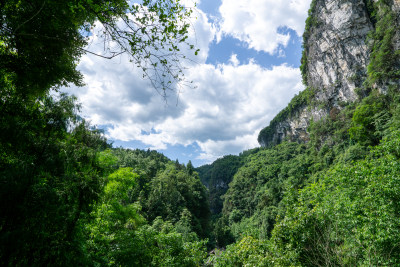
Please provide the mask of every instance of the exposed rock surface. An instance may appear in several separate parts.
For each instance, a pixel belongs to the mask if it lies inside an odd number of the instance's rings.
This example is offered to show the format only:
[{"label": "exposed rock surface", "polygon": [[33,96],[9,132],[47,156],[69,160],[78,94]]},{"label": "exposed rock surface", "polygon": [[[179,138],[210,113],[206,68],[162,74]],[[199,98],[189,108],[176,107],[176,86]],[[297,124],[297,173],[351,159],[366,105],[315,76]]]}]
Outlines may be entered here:
[{"label": "exposed rock surface", "polygon": [[[400,0],[394,0],[393,6],[393,10],[397,16],[396,21],[397,19],[397,25],[399,25],[400,26]],[[399,27],[398,27],[396,32],[395,41],[394,47],[396,50],[400,50],[400,27]]]},{"label": "exposed rock surface", "polygon": [[306,106],[298,111],[297,116],[283,120],[276,125],[272,126],[272,132],[268,133],[268,136],[264,137],[259,136],[259,140],[260,145],[265,147],[271,145],[280,143],[284,140],[306,142],[309,140],[309,136],[307,130],[311,120],[317,121],[323,118],[329,113],[324,109],[314,108],[310,111],[307,106]]},{"label": "exposed rock surface", "polygon": [[317,14],[316,21],[317,26],[313,28],[308,43],[308,51],[306,51],[308,60],[308,71],[307,76],[308,86],[318,90],[316,97],[319,101],[329,102],[334,105],[339,101],[353,101],[357,97],[354,91],[356,87],[360,86],[358,76],[364,75],[368,61],[369,53],[366,41],[367,35],[374,28],[369,18],[364,2],[359,0],[344,1],[340,0],[317,1],[316,14]]},{"label": "exposed rock surface", "polygon": [[[267,146],[279,143],[286,139],[293,141],[308,142],[307,128],[312,120],[316,121],[340,109],[347,103],[357,100],[356,88],[361,87],[366,75],[371,52],[368,43],[368,34],[374,30],[374,25],[369,13],[366,0],[316,0],[313,15],[313,20],[306,43],[304,44],[306,61],[306,77],[308,88],[313,90],[313,106],[305,104],[298,106],[294,114],[271,124],[260,133],[259,141],[262,146]],[[393,0],[392,8],[399,16],[400,0]],[[397,31],[395,49],[400,49],[399,31]]]}]

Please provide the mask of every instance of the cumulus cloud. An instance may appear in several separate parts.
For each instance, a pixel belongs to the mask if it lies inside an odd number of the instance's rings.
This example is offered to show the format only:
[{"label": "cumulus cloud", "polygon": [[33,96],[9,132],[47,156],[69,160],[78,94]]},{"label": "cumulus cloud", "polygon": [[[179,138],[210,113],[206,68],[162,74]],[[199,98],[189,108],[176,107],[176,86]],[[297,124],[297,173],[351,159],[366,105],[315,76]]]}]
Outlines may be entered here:
[{"label": "cumulus cloud", "polygon": [[[270,69],[266,69],[252,62],[245,65],[237,65],[236,62],[218,65],[200,64],[190,69],[187,77],[195,82],[198,88],[185,90],[180,92],[178,105],[167,105],[161,97],[153,93],[148,102],[146,97],[139,101],[134,98],[128,98],[132,90],[150,90],[133,70],[126,76],[125,64],[98,67],[94,77],[86,76],[89,80],[94,79],[79,96],[83,104],[86,116],[96,124],[109,124],[113,126],[107,131],[111,138],[124,141],[139,140],[155,149],[166,149],[168,145],[182,144],[186,145],[197,143],[203,151],[199,158],[210,160],[226,154],[234,154],[253,147],[257,147],[257,134],[273,118],[277,111],[285,107],[289,99],[303,88],[301,82],[299,70],[285,65],[277,66]],[[116,84],[109,82],[114,79],[119,80]]]},{"label": "cumulus cloud", "polygon": [[194,82],[195,88],[183,87],[176,92],[171,92],[166,102],[151,86],[147,81],[142,79],[142,73],[130,63],[127,57],[123,56],[106,61],[92,55],[85,55],[78,66],[85,78],[86,86],[82,88],[69,88],[65,90],[78,96],[83,108],[83,115],[96,125],[107,125],[107,136],[113,139],[124,141],[139,140],[153,149],[162,150],[171,145],[185,145],[197,144],[202,150],[198,158],[210,161],[227,154],[236,154],[244,150],[257,146],[257,135],[281,109],[285,107],[293,95],[303,89],[299,70],[284,64],[266,69],[252,61],[242,65],[233,53],[228,63],[217,65],[205,64],[208,54],[208,47],[214,38],[216,30],[203,12],[199,11],[195,14],[198,18],[194,23],[194,30],[191,34],[191,43],[195,42],[200,49],[199,57],[195,58],[197,63],[190,62],[186,77]]},{"label": "cumulus cloud", "polygon": [[283,33],[280,29],[285,28],[289,28],[295,31],[300,36],[303,34],[307,12],[312,0],[244,0],[234,3],[229,0],[222,0],[222,4],[219,9],[221,16],[219,38],[224,35],[230,35],[238,39],[247,43],[249,47],[259,51],[263,51],[272,54],[279,52],[279,45],[286,47],[290,39],[289,33]]},{"label": "cumulus cloud", "polygon": [[209,65],[202,65],[192,69],[189,77],[195,81],[199,87],[195,90],[184,92],[181,98],[185,105],[185,110],[179,117],[168,120],[156,127],[161,133],[155,136],[162,137],[165,132],[174,137],[177,142],[184,144],[189,144],[196,141],[203,151],[201,157],[205,159],[214,159],[226,154],[236,154],[246,149],[257,147],[257,136],[260,130],[267,125],[280,109],[284,108],[293,95],[303,89],[300,76],[299,70],[285,65],[277,66],[270,69],[266,69],[252,62],[238,66],[234,62],[217,66]]}]

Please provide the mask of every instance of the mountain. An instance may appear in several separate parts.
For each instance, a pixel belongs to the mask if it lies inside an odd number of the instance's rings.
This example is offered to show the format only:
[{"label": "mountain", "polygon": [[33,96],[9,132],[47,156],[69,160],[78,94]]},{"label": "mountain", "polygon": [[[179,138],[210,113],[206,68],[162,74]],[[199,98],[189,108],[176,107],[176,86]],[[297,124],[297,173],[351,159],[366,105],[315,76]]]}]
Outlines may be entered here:
[{"label": "mountain", "polygon": [[[0,36],[0,58],[16,59],[27,64],[0,65],[0,266],[400,266],[400,0],[314,0],[311,5],[304,35],[304,49],[301,69],[306,89],[292,99],[288,106],[275,117],[259,136],[261,147],[246,151],[237,156],[226,156],[209,165],[195,169],[190,161],[186,166],[155,151],[112,148],[102,132],[81,118],[76,98],[65,94],[49,94],[50,87],[79,78],[74,71],[75,47],[81,23],[72,19],[68,32],[75,44],[64,43],[59,49],[72,49],[66,57],[45,57],[50,66],[65,66],[54,76],[45,75],[35,82],[36,75],[24,75],[33,68],[46,73],[31,52],[43,47],[44,37],[37,36],[24,45],[13,39],[18,33],[31,32],[33,20],[38,20],[45,30],[52,32],[54,28],[44,23],[51,12],[52,1],[6,1],[0,2],[5,37]],[[59,14],[72,18],[93,8],[102,14],[102,8],[114,7],[114,1],[102,7],[88,2],[88,8],[65,1],[59,1],[64,8]],[[125,15],[126,6],[122,5],[120,10]]]},{"label": "mountain", "polygon": [[387,92],[390,85],[394,83],[399,84],[398,74],[393,73],[400,64],[399,57],[394,57],[392,52],[400,49],[400,21],[399,17],[400,1],[354,0],[345,1],[337,0],[314,0],[311,5],[303,39],[303,52],[301,69],[303,77],[303,81],[307,88],[292,100],[290,104],[270,122],[270,125],[261,131],[258,138],[260,145],[266,147],[280,143],[284,140],[303,142],[308,142],[310,138],[308,130],[311,121],[318,121],[328,116],[335,118],[340,111],[350,103],[366,96],[371,88],[376,88],[383,93]]},{"label": "mountain", "polygon": [[[303,51],[301,70],[306,89],[295,96],[285,108],[259,133],[260,148],[242,158],[240,168],[224,169],[230,178],[236,169],[224,195],[220,197],[223,201],[222,212],[213,218],[215,246],[225,248],[209,258],[210,265],[217,266],[400,266],[400,178],[400,81],[400,0],[312,0],[303,38]],[[207,172],[199,172],[201,179],[209,181],[204,175],[218,169],[218,163],[207,166]],[[213,179],[214,184],[223,184],[216,175]],[[228,179],[223,179],[225,189]]]},{"label": "mountain", "polygon": [[209,198],[210,209],[211,213],[215,215],[221,213],[223,205],[223,201],[222,196],[228,191],[229,185],[239,168],[243,166],[248,156],[258,151],[258,148],[242,152],[239,156],[232,155],[228,155],[216,160],[211,164],[207,164],[199,167],[195,169],[199,174],[202,183],[207,187],[209,194]]}]

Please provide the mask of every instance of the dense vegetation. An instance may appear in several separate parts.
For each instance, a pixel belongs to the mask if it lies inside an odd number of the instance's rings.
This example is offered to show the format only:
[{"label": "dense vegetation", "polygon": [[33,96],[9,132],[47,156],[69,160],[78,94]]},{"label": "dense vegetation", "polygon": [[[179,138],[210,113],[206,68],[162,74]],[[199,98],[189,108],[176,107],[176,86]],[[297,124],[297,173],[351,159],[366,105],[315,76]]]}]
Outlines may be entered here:
[{"label": "dense vegetation", "polygon": [[[143,68],[144,76],[148,76],[156,89],[167,90],[170,85],[150,78],[150,71],[162,71],[165,78],[163,82],[183,80],[178,68],[172,67],[180,56],[177,44],[186,42],[188,26],[187,19],[192,11],[186,9],[177,1],[143,1],[142,5],[132,5],[125,0],[101,1],[20,1],[8,0],[0,2],[0,199],[0,265],[8,266],[199,266],[205,259],[210,215],[205,188],[191,165],[186,166],[170,160],[155,151],[128,150],[120,148],[111,148],[102,132],[91,126],[79,116],[79,107],[74,97],[56,92],[58,88],[69,84],[82,85],[82,76],[76,69],[77,62],[83,53],[90,36],[89,32],[96,22],[102,24],[105,45],[112,39],[121,52],[129,53],[133,62]],[[131,21],[132,16],[141,21],[137,23]],[[109,58],[117,54],[98,55]],[[164,55],[162,48],[169,50]],[[121,23],[127,27],[119,28]]]},{"label": "dense vegetation", "polygon": [[209,229],[209,209],[205,189],[194,169],[172,161],[154,151],[111,149],[102,134],[76,115],[77,106],[73,97],[61,95],[58,100],[48,96],[36,100],[32,105],[14,96],[11,86],[2,89],[1,122],[1,210],[1,264],[5,266],[24,265],[32,266],[51,265],[77,266],[81,265],[166,266],[196,266],[206,257],[206,241],[200,241],[208,236]]},{"label": "dense vegetation", "polygon": [[287,107],[286,107],[275,116],[268,126],[261,130],[258,136],[258,142],[263,146],[269,146],[277,144],[277,140],[274,140],[274,136],[273,134],[275,130],[279,125],[281,123],[285,121],[286,119],[294,117],[298,111],[305,107],[312,108],[316,104],[314,99],[315,93],[314,88],[308,87],[302,91],[298,94],[294,96],[290,102]]},{"label": "dense vegetation", "polygon": [[244,164],[244,160],[250,153],[254,153],[259,149],[253,149],[242,153],[238,156],[232,155],[228,155],[216,160],[211,164],[207,164],[202,166],[195,169],[198,172],[202,182],[208,188],[210,208],[210,210],[213,215],[217,215],[221,213],[223,205],[222,197],[228,189],[229,183],[232,181],[233,177],[238,170]]},{"label": "dense vegetation", "polygon": [[[376,28],[371,35],[371,62],[357,101],[329,114],[326,118],[311,123],[309,130],[310,140],[305,144],[287,141],[274,146],[246,151],[237,156],[226,156],[209,165],[194,169],[190,162],[186,165],[170,160],[158,152],[112,148],[102,133],[79,116],[79,107],[74,97],[56,93],[54,89],[71,82],[80,85],[82,80],[75,67],[86,41],[80,33],[98,19],[112,28],[116,20],[127,7],[125,1],[98,2],[88,1],[80,5],[73,1],[10,1],[0,1],[1,26],[0,52],[0,265],[5,266],[293,266],[400,266],[400,119],[399,52],[393,51],[394,23],[395,18],[386,1],[365,1]],[[314,90],[310,87],[297,96],[270,124],[280,123],[284,118],[295,116],[298,109],[313,104]],[[175,5],[154,5],[152,10],[170,23],[165,27],[173,27],[165,33],[172,39],[188,30],[173,23]],[[305,41],[313,26],[314,0],[306,28]],[[261,134],[266,141],[271,135],[267,128]],[[35,22],[44,26],[35,31]],[[56,39],[48,48],[49,39]]]},{"label": "dense vegetation", "polygon": [[[398,201],[399,195],[399,149],[400,135],[397,130],[390,134],[375,148],[371,150],[363,160],[353,161],[347,163],[341,162],[334,164],[325,172],[312,175],[307,184],[300,190],[291,190],[290,186],[283,185],[284,191],[283,197],[278,206],[270,205],[278,216],[272,217],[277,220],[268,238],[264,237],[264,232],[259,230],[263,224],[256,221],[268,218],[268,213],[264,212],[269,206],[264,206],[262,211],[255,211],[250,218],[242,219],[239,223],[245,234],[238,239],[237,243],[231,245],[221,254],[212,258],[214,265],[219,266],[264,265],[269,266],[359,266],[369,265],[376,266],[398,266],[399,260],[398,230],[400,230]],[[349,153],[351,146],[345,151]]]},{"label": "dense vegetation", "polygon": [[[398,84],[399,52],[394,50],[396,17],[390,7],[390,1],[365,1],[371,18],[376,28],[370,35],[371,59],[362,88],[358,88],[359,100],[331,113],[324,119],[312,122],[308,130],[310,139],[306,144],[287,142],[264,148],[242,160],[246,163],[235,173],[224,198],[222,214],[216,225],[216,238],[222,247],[231,242],[226,248],[215,252],[208,259],[207,264],[217,266],[395,266],[400,265],[398,234],[400,230],[398,201],[399,193],[400,135],[399,131],[400,89]],[[274,125],[295,115],[297,109],[314,105],[306,96],[313,92],[308,88],[296,97],[260,134],[259,140],[271,142]],[[306,43],[315,23],[315,1],[312,2],[304,38]],[[307,46],[304,46],[302,73],[306,84]]]},{"label": "dense vegetation", "polygon": [[155,151],[126,150],[122,148],[102,151],[99,156],[103,164],[108,165],[111,173],[107,176],[106,181],[99,199],[94,206],[90,214],[90,218],[84,225],[85,243],[90,262],[101,265],[146,266],[194,266],[200,264],[206,255],[206,241],[200,241],[207,236],[209,213],[205,187],[201,183],[196,173],[182,165],[171,161]]},{"label": "dense vegetation", "polygon": [[208,236],[209,229],[209,211],[205,188],[193,168],[171,161],[155,151],[112,149],[100,132],[89,125],[76,114],[78,108],[73,97],[59,95],[57,99],[49,96],[39,97],[34,100],[27,100],[17,96],[11,81],[3,80],[0,110],[1,114],[0,133],[1,152],[0,170],[1,184],[0,257],[2,266],[28,266],[57,265],[78,266],[82,265],[165,266],[196,266],[206,257],[206,241],[200,241]]}]

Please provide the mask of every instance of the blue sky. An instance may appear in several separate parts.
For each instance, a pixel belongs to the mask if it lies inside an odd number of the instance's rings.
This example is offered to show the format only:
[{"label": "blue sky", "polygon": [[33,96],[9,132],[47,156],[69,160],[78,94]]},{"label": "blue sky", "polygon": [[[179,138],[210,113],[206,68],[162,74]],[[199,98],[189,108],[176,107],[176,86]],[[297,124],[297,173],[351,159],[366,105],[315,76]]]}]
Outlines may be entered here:
[{"label": "blue sky", "polygon": [[296,93],[303,89],[299,69],[301,54],[301,38],[310,0],[284,0],[280,1],[258,0],[228,1],[203,0],[197,4],[190,40],[201,50],[195,64],[190,65],[186,77],[198,87],[180,89],[170,95],[166,102],[151,86],[148,81],[142,79],[140,71],[130,64],[127,58],[121,57],[108,61],[89,55],[83,57],[78,67],[84,76],[86,84],[83,88],[65,88],[64,90],[77,96],[82,105],[82,115],[94,124],[103,129],[114,145],[128,148],[155,149],[173,160],[177,159],[182,163],[187,163],[190,159],[195,166],[211,162],[219,157],[229,154],[237,154],[245,150],[258,146],[257,139],[258,132],[284,107]]}]

